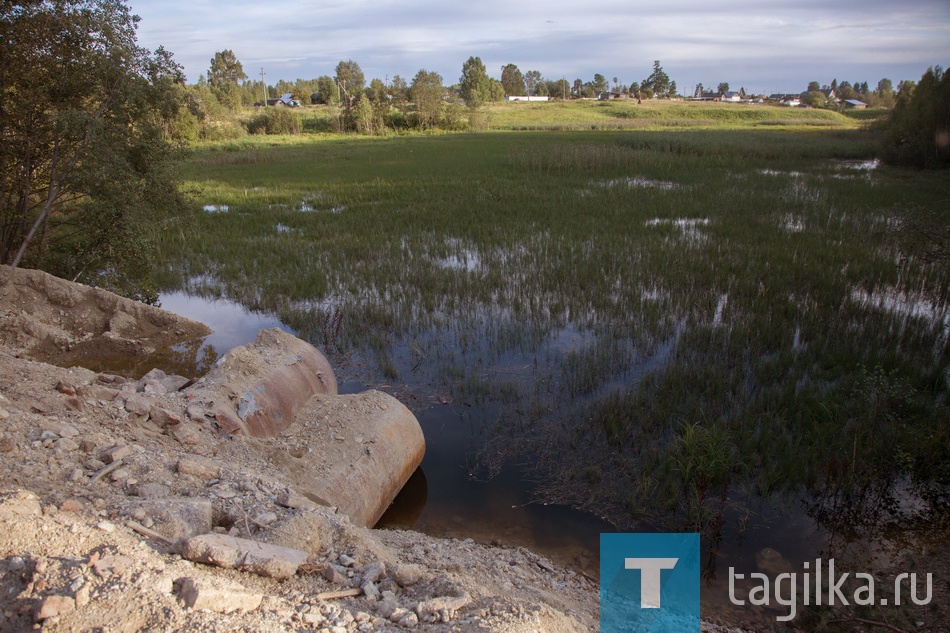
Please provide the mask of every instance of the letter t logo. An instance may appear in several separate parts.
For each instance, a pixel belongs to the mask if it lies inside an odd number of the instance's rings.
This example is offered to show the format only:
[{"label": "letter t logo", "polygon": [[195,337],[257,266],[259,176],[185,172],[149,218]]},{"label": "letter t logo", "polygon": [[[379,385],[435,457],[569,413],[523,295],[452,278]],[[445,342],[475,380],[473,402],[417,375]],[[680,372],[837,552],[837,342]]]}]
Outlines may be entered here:
[{"label": "letter t logo", "polygon": [[625,569],[639,569],[641,573],[641,609],[661,608],[661,570],[673,570],[679,558],[625,558]]}]

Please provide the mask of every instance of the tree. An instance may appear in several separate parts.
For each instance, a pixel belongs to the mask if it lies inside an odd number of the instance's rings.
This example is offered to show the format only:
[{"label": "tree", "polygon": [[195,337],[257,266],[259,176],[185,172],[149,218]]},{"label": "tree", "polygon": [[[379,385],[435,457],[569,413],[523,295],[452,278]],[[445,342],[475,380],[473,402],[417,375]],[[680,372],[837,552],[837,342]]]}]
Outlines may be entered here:
[{"label": "tree", "polygon": [[659,60],[655,60],[653,71],[649,77],[641,83],[641,87],[645,88],[649,87],[655,95],[659,96],[668,94],[670,85],[670,80],[668,76],[663,70]]},{"label": "tree", "polygon": [[950,166],[950,75],[937,66],[928,69],[913,88],[903,83],[894,108],[887,123],[883,137],[883,159],[889,163],[925,167]]},{"label": "tree", "polygon": [[415,113],[418,125],[423,128],[430,128],[436,126],[442,113],[444,88],[443,79],[438,73],[421,69],[414,77],[410,90],[411,99],[415,106]]},{"label": "tree", "polygon": [[525,80],[521,72],[515,64],[508,64],[502,68],[501,82],[506,94],[510,96],[515,95],[523,95],[527,93]]},{"label": "tree", "polygon": [[810,81],[807,87],[806,92],[816,92],[821,90],[821,87],[818,81]]},{"label": "tree", "polygon": [[505,97],[505,91],[501,82],[493,78],[489,78],[490,100],[493,102],[503,101]]},{"label": "tree", "polygon": [[572,90],[574,94],[578,98],[582,96],[584,86],[583,81],[578,77],[573,83]]},{"label": "tree", "polygon": [[568,99],[570,96],[570,85],[567,80],[562,78],[562,79],[552,83],[553,85],[547,89],[549,96],[559,99]]},{"label": "tree", "polygon": [[461,98],[471,106],[476,107],[488,102],[491,97],[491,87],[486,68],[479,57],[471,57],[463,64],[462,75],[459,80]]},{"label": "tree", "polygon": [[729,83],[727,82],[722,82],[718,84],[717,92],[721,94],[725,94],[725,93],[729,92]]},{"label": "tree", "polygon": [[894,91],[893,84],[891,80],[887,78],[883,78],[878,82],[876,92],[879,97],[884,98],[893,96]]},{"label": "tree", "polygon": [[237,110],[242,104],[242,91],[238,83],[248,78],[247,77],[240,62],[230,49],[217,52],[211,60],[211,65],[207,75],[209,84],[217,100],[228,109],[232,111]]},{"label": "tree", "polygon": [[539,70],[529,70],[524,76],[526,91],[528,95],[535,94],[536,89],[542,82],[542,76]]},{"label": "tree", "polygon": [[354,106],[359,99],[365,85],[365,80],[364,75],[358,63],[350,59],[345,61],[340,61],[336,68],[335,82],[338,88],[340,97],[339,101],[344,107],[348,109]]},{"label": "tree", "polygon": [[316,81],[316,89],[315,93],[317,103],[332,105],[338,103],[338,90],[334,78],[327,75],[322,75]]},{"label": "tree", "polygon": [[121,0],[26,0],[11,7],[6,1],[0,25],[0,262],[16,266],[25,265],[113,290],[127,296],[150,301],[156,298],[150,279],[152,238],[163,226],[187,217],[190,209],[170,168],[174,148],[164,133],[169,123],[179,116],[184,79],[181,69],[164,48],[151,52],[137,45],[135,31],[137,20]]},{"label": "tree", "polygon": [[208,83],[215,88],[221,88],[230,84],[237,85],[248,77],[243,70],[242,64],[236,57],[232,50],[228,49],[218,52],[217,51],[211,61],[210,69],[207,74],[208,78]]},{"label": "tree", "polygon": [[598,73],[594,75],[593,80],[590,85],[595,93],[600,92],[604,92],[608,90],[609,86],[607,81],[605,77],[601,74]]}]

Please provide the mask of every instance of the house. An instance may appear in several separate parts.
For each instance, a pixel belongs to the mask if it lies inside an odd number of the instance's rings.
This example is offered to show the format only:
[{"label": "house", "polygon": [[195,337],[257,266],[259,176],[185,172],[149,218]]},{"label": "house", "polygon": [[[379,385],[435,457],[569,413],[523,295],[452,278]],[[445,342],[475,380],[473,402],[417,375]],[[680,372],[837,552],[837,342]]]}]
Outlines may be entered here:
[{"label": "house", "polygon": [[851,109],[867,109],[867,104],[858,100],[844,100],[845,107]]},{"label": "house", "polygon": [[777,93],[769,95],[768,100],[783,105],[791,107],[797,107],[801,105],[801,94],[797,93]]},{"label": "house", "polygon": [[550,97],[546,96],[528,95],[511,95],[505,97],[505,101],[519,101],[542,102],[550,101]]}]

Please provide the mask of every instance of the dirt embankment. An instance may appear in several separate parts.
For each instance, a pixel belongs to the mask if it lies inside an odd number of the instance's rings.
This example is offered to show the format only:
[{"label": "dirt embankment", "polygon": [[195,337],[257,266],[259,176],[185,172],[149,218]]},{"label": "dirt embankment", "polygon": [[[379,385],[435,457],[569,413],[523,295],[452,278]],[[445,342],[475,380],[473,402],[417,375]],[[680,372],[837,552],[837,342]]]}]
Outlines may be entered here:
[{"label": "dirt embankment", "polygon": [[184,385],[189,378],[151,372],[139,381],[43,361],[71,364],[89,351],[146,355],[153,349],[207,333],[204,327],[162,311],[38,273],[0,267],[0,483],[0,630],[23,630],[38,626],[50,631],[237,630],[402,631],[589,631],[597,629],[597,583],[527,550],[494,547],[467,540],[444,540],[409,531],[379,531],[356,526],[340,508],[322,505],[306,490],[313,477],[329,475],[331,454],[346,454],[352,442],[363,455],[374,449],[370,439],[352,431],[363,416],[390,408],[389,396],[373,392],[351,396],[315,396],[305,424],[293,424],[276,438],[254,438],[228,434]]}]

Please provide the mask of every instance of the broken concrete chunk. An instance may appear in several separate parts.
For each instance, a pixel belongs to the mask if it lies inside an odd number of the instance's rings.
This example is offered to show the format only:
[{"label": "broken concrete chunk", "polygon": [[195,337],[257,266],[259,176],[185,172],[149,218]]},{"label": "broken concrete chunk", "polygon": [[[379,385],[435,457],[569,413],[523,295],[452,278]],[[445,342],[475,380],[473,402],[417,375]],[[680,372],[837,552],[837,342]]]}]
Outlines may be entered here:
[{"label": "broken concrete chunk", "polygon": [[197,562],[246,571],[270,578],[288,578],[293,576],[300,565],[307,561],[308,555],[300,550],[224,535],[211,533],[186,539],[177,544],[177,551],[185,558]]},{"label": "broken concrete chunk", "polygon": [[203,609],[220,613],[230,613],[236,611],[248,612],[257,609],[263,600],[263,594],[250,591],[238,584],[217,579],[213,581],[205,579],[200,580],[188,577],[182,580],[180,596],[187,607],[197,610]]}]

